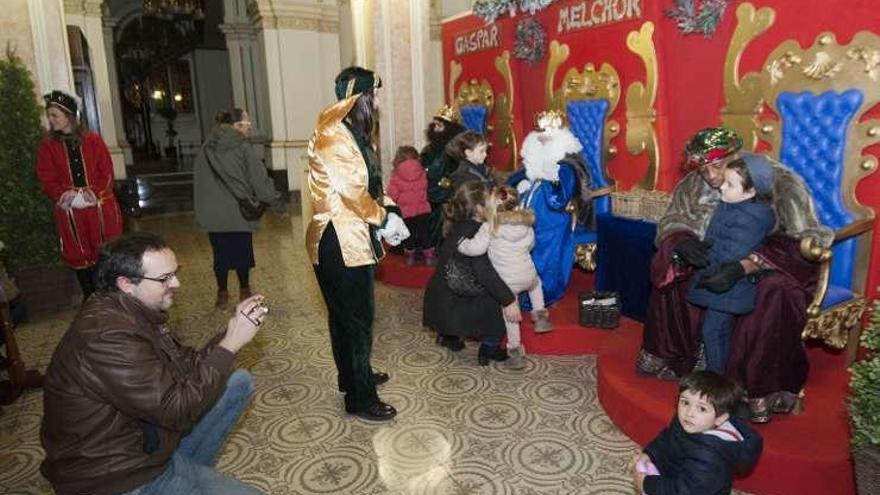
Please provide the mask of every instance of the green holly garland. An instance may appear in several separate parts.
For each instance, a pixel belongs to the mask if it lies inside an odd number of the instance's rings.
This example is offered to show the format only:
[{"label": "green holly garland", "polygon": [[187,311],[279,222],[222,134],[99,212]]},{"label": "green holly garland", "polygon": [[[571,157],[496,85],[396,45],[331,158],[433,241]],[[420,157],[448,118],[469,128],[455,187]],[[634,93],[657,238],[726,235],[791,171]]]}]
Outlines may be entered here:
[{"label": "green holly garland", "polygon": [[502,13],[511,11],[512,9],[515,13],[515,0],[475,0],[472,7],[474,14],[483,19],[488,23],[494,22]]},{"label": "green holly garland", "polygon": [[474,0],[472,8],[474,14],[483,19],[489,23],[493,22],[505,12],[513,17],[518,11],[527,12],[531,15],[538,11],[546,8],[559,0]]},{"label": "green holly garland", "polygon": [[665,11],[665,15],[670,18],[674,19],[680,31],[686,34],[702,33],[704,37],[710,38],[717,28],[731,0],[702,0],[700,7],[697,10],[695,0],[675,0],[675,7]]},{"label": "green holly garland", "polygon": [[528,63],[532,64],[536,63],[542,59],[546,52],[546,33],[542,24],[532,17],[529,17],[517,23],[513,53],[516,58],[524,60]]},{"label": "green holly garland", "polygon": [[534,15],[538,11],[542,10],[546,8],[558,0],[519,0],[519,6],[521,11],[530,13],[528,15]]}]

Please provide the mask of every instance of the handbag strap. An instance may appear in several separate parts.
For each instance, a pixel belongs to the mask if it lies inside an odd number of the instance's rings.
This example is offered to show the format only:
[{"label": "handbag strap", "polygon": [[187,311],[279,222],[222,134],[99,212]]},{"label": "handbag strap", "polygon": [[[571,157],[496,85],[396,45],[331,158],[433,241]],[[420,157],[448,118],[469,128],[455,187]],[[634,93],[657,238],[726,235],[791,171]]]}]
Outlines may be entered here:
[{"label": "handbag strap", "polygon": [[222,175],[217,171],[208,155],[208,152],[205,145],[203,145],[202,151],[212,173],[221,183],[225,187],[232,197],[238,201],[242,201],[234,192]]}]

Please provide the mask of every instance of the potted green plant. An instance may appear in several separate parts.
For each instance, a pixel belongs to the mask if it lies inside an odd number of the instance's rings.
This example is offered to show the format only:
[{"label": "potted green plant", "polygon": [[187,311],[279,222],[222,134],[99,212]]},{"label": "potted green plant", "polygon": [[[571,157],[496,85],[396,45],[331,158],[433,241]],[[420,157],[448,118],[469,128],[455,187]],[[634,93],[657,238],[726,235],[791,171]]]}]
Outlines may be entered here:
[{"label": "potted green plant", "polygon": [[27,310],[34,313],[70,304],[76,285],[72,272],[61,266],[58,239],[53,220],[52,202],[42,193],[35,175],[35,156],[37,148],[45,133],[41,120],[42,108],[38,103],[34,84],[27,67],[11,48],[7,48],[5,57],[0,58],[0,104],[5,116],[0,122],[0,183],[3,189],[0,195],[0,237],[6,244],[6,257],[9,270],[21,290]]},{"label": "potted green plant", "polygon": [[851,368],[851,397],[849,403],[849,410],[851,422],[852,449],[854,459],[858,492],[863,495],[880,493],[880,299],[874,304],[867,328],[862,332],[861,341],[868,353],[865,358],[854,363]]}]

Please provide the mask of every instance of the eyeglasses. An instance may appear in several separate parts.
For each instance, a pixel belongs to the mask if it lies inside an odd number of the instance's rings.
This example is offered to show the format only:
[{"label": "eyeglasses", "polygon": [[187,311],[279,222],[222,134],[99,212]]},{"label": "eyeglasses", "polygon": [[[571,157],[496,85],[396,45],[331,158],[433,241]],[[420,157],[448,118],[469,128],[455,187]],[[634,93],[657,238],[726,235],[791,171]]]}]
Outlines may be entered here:
[{"label": "eyeglasses", "polygon": [[177,279],[177,272],[179,269],[169,273],[162,275],[158,277],[153,277],[141,276],[137,278],[139,278],[156,282],[160,283],[164,285],[169,285],[172,280]]}]

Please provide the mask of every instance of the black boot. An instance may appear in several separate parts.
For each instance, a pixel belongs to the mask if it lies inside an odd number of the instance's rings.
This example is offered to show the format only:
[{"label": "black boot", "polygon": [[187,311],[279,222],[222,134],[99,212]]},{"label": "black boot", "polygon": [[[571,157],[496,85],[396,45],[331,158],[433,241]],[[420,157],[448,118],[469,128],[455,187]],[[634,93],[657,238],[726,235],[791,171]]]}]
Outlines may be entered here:
[{"label": "black boot", "polygon": [[445,347],[454,352],[461,351],[465,346],[463,340],[457,337],[453,336],[438,334],[436,341],[437,344],[443,347]]},{"label": "black boot", "polygon": [[[374,383],[377,386],[385,383],[389,381],[390,377],[388,373],[380,371],[373,370],[372,372]],[[343,385],[341,375],[338,375],[338,390],[341,392],[347,392],[347,387]]]},{"label": "black boot", "polygon": [[499,347],[491,348],[485,345],[481,345],[478,354],[478,364],[481,366],[487,366],[490,360],[501,362],[506,361],[509,357],[509,356],[506,350]]},{"label": "black boot", "polygon": [[357,409],[357,410],[346,407],[346,412],[349,414],[373,421],[388,421],[394,418],[397,413],[396,409],[392,406],[379,400],[362,409]]}]

